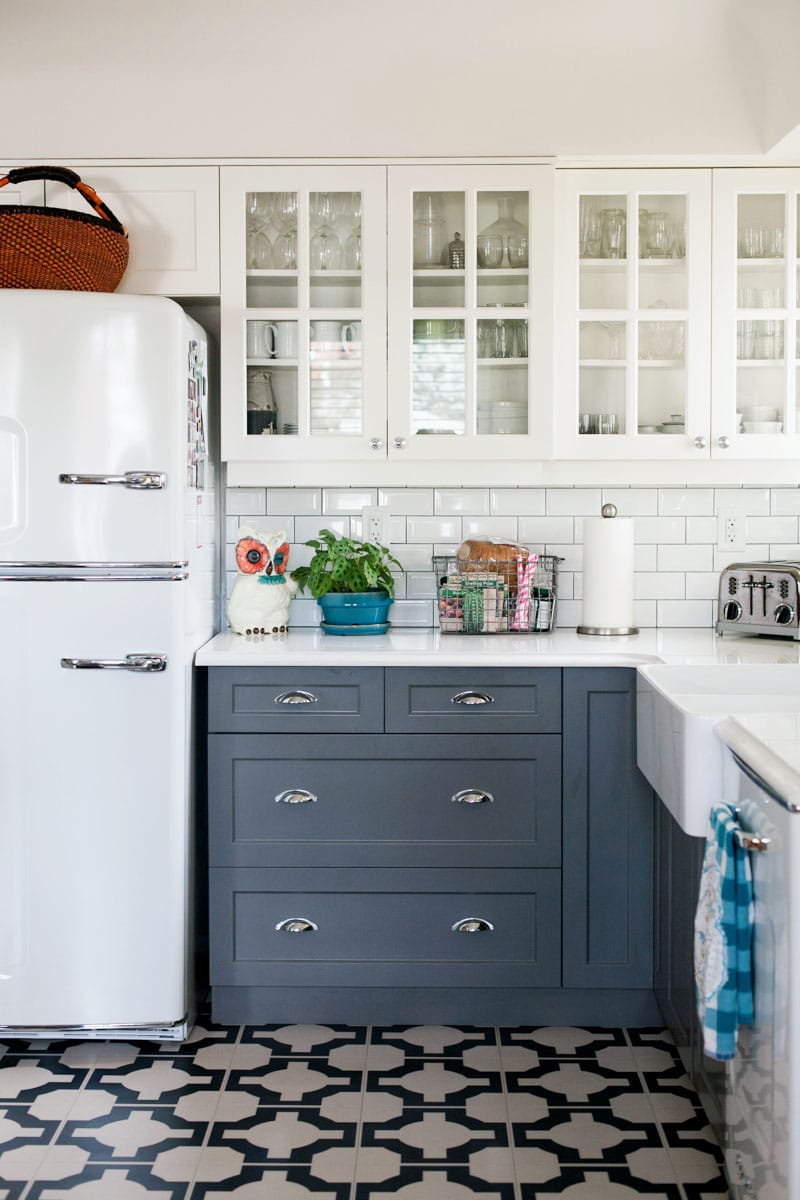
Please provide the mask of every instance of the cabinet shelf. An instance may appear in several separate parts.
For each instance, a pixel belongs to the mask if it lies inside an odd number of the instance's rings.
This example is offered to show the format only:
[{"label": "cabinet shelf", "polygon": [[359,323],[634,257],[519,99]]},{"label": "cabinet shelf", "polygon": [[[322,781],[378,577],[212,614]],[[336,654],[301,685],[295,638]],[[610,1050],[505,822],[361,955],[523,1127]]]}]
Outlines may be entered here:
[{"label": "cabinet shelf", "polygon": [[413,274],[414,278],[424,278],[428,279],[435,278],[464,278],[466,274],[465,269],[461,269],[444,267],[415,267],[413,269]]},{"label": "cabinet shelf", "polygon": [[750,270],[773,270],[783,268],[785,264],[785,258],[770,257],[768,258],[741,258],[737,259],[737,265],[739,269]]},{"label": "cabinet shelf", "polygon": [[248,268],[246,271],[247,278],[266,279],[298,279],[298,271],[296,268],[292,269],[264,269]]},{"label": "cabinet shelf", "polygon": [[478,369],[499,369],[512,367],[527,366],[529,361],[527,357],[513,357],[515,358],[495,359],[489,358],[477,360]]},{"label": "cabinet shelf", "polygon": [[478,268],[476,272],[478,278],[483,279],[487,278],[492,279],[512,278],[517,279],[528,275],[529,271],[534,267],[530,261],[528,267],[485,268]]},{"label": "cabinet shelf", "polygon": [[[627,267],[629,259],[625,258],[612,259],[608,258],[579,258],[579,265],[581,270],[585,269],[603,271],[624,271]],[[657,271],[665,270],[686,269],[686,258],[639,258],[636,262],[639,267]]]},{"label": "cabinet shelf", "polygon": [[289,368],[296,369],[298,366],[298,360],[284,358],[280,359],[263,357],[248,357],[246,361],[248,366],[267,367],[271,369]]},{"label": "cabinet shelf", "polygon": [[753,369],[764,368],[783,368],[786,360],[782,357],[778,358],[750,359],[737,359],[737,368]]}]

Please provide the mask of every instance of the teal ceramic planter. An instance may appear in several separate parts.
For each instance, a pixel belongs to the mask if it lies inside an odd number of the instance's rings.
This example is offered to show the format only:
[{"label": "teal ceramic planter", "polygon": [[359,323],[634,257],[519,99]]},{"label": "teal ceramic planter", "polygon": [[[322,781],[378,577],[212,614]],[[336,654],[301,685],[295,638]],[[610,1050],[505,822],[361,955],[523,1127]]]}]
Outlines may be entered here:
[{"label": "teal ceramic planter", "polygon": [[317,600],[323,614],[322,628],[326,632],[334,631],[339,634],[385,633],[389,626],[388,613],[393,600],[385,590],[376,590],[363,593],[329,593]]}]

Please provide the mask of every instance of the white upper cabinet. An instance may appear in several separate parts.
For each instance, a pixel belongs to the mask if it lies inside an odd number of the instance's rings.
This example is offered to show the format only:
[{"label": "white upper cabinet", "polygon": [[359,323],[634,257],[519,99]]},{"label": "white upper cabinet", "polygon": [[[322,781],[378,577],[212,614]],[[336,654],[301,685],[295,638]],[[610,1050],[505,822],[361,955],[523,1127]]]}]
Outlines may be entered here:
[{"label": "white upper cabinet", "polygon": [[388,168],[388,451],[390,459],[420,461],[543,458],[551,454],[551,394],[553,171],[548,166],[431,167]]},{"label": "white upper cabinet", "polygon": [[[217,166],[78,167],[80,177],[90,184],[128,231],[130,247],[128,266],[118,291],[126,293],[178,296],[205,296],[219,294],[219,174]],[[82,196],[62,183],[47,182],[45,192],[46,204],[91,213]],[[1,200],[7,189],[0,191]]]},{"label": "white upper cabinet", "polygon": [[713,332],[712,454],[716,457],[757,458],[796,457],[800,451],[800,370],[797,339],[800,332],[800,257],[798,211],[800,203],[800,169],[719,169],[714,171],[714,246],[715,280]]},{"label": "white upper cabinet", "polygon": [[[6,184],[0,191],[0,204],[7,205],[13,204],[18,205],[42,205],[44,201],[44,181],[27,181],[22,183],[12,184]],[[0,166],[0,178],[5,177],[12,166]]]},{"label": "white upper cabinet", "polygon": [[646,170],[559,170],[557,200],[555,379],[555,457],[565,459],[708,458],[710,414],[711,234],[711,172],[707,170]]}]

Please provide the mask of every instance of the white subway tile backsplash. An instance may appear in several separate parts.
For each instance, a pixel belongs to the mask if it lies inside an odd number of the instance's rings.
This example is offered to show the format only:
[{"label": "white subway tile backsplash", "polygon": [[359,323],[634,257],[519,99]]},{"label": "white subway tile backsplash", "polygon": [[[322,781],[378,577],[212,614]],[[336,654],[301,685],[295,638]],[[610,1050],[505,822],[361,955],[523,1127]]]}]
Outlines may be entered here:
[{"label": "white subway tile backsplash", "polygon": [[[731,562],[764,559],[800,560],[800,488],[724,487],[608,487],[460,488],[447,486],[406,488],[229,488],[226,492],[225,586],[228,592],[236,579],[234,545],[239,525],[251,525],[268,532],[284,527],[292,545],[291,568],[308,563],[313,552],[301,543],[317,536],[322,526],[357,537],[361,535],[361,508],[378,502],[390,508],[390,547],[405,569],[396,575],[396,601],[390,618],[395,626],[431,627],[437,622],[432,554],[453,554],[463,539],[493,537],[542,547],[561,557],[558,625],[571,628],[581,622],[584,517],[599,515],[602,502],[614,502],[621,516],[634,517],[635,620],[639,626],[712,626],[720,571]],[[736,512],[746,517],[747,548],[730,551],[717,549],[719,512]],[[317,603],[307,596],[293,601],[291,624],[316,626],[320,620]]]},{"label": "white subway tile backsplash", "polygon": [[264,488],[254,489],[228,488],[226,492],[226,515],[259,515],[266,513],[266,493]]},{"label": "white subway tile backsplash", "polygon": [[489,489],[448,488],[448,489],[434,489],[434,513],[438,515],[450,515],[467,514],[475,516],[487,516],[491,513]]},{"label": "white subway tile backsplash", "polygon": [[781,488],[773,489],[771,493],[771,511],[773,515],[800,515],[800,487],[795,488]]},{"label": "white subway tile backsplash", "polygon": [[446,517],[408,516],[407,521],[407,538],[410,543],[419,542],[454,542],[459,543],[462,539],[462,523],[460,517]]},{"label": "white subway tile backsplash", "polygon": [[693,600],[666,600],[657,602],[657,625],[663,627],[700,627],[709,628],[713,623],[713,607],[711,601]]},{"label": "white subway tile backsplash", "polygon": [[376,489],[325,488],[322,495],[323,514],[351,514],[360,516],[363,507],[375,505],[377,501],[377,493]]},{"label": "white subway tile backsplash", "polygon": [[480,539],[497,538],[515,542],[518,537],[518,523],[516,517],[477,517],[463,516],[462,521],[462,532],[464,538],[475,538]]},{"label": "white subway tile backsplash", "polygon": [[433,493],[431,489],[401,488],[379,488],[378,493],[378,504],[389,506],[392,515],[433,515]]},{"label": "white subway tile backsplash", "polygon": [[709,488],[665,488],[659,490],[659,515],[666,516],[676,516],[695,517],[712,516],[714,512],[714,490]]},{"label": "white subway tile backsplash", "polygon": [[792,543],[797,541],[798,533],[798,517],[790,515],[784,516],[756,517],[750,516],[746,517],[746,537],[748,543]]},{"label": "white subway tile backsplash", "polygon": [[575,523],[575,518],[568,516],[557,517],[551,516],[520,516],[518,523],[518,534],[520,541],[526,544],[536,544],[543,543],[548,545],[552,542],[565,543],[572,543],[575,539],[574,529]]},{"label": "white subway tile backsplash", "polygon": [[516,488],[514,489],[492,489],[490,495],[490,510],[492,514],[499,516],[531,516],[544,515],[545,511],[546,497],[545,489]]},{"label": "white subway tile backsplash", "polygon": [[602,503],[613,503],[617,508],[619,517],[638,516],[654,516],[658,514],[658,489],[626,488],[602,488]]},{"label": "white subway tile backsplash", "polygon": [[322,513],[322,501],[320,488],[275,488],[269,487],[267,491],[267,513],[279,513],[290,512],[296,515],[315,515]]},{"label": "white subway tile backsplash", "polygon": [[686,520],[681,517],[636,517],[634,523],[634,538],[636,542],[644,543],[667,544],[680,544],[686,542]]},{"label": "white subway tile backsplash", "polygon": [[577,488],[555,488],[547,490],[546,505],[546,515],[561,516],[568,515],[577,516],[594,515],[599,516],[602,505],[602,493],[600,488],[585,489]]}]

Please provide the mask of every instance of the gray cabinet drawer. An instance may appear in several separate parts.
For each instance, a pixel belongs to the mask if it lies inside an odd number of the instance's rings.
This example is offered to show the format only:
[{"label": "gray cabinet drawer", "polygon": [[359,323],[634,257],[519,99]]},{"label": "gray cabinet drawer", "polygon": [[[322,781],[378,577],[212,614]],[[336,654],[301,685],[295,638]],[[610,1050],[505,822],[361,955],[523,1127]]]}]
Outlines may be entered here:
[{"label": "gray cabinet drawer", "polygon": [[502,733],[558,733],[561,726],[561,671],[557,668],[514,669],[460,668],[391,668],[386,670],[386,732],[429,733],[497,732]]},{"label": "gray cabinet drawer", "polygon": [[287,738],[265,735],[212,735],[209,762],[210,861],[212,865],[394,865],[560,867],[561,823],[561,739],[554,734],[523,738],[505,735],[454,736],[310,737]]},{"label": "gray cabinet drawer", "polygon": [[383,668],[354,670],[345,667],[295,668],[227,668],[215,668],[209,672],[208,727],[211,732],[284,732],[311,733],[380,732],[383,728]]},{"label": "gray cabinet drawer", "polygon": [[[216,868],[211,871],[212,955],[211,982],[217,985],[323,986],[340,984],[348,986],[559,986],[560,980],[560,871],[319,870],[300,873],[286,870]],[[294,918],[314,927],[308,932],[288,932],[278,926]],[[487,926],[482,932],[461,932],[453,927],[472,918]]]}]

